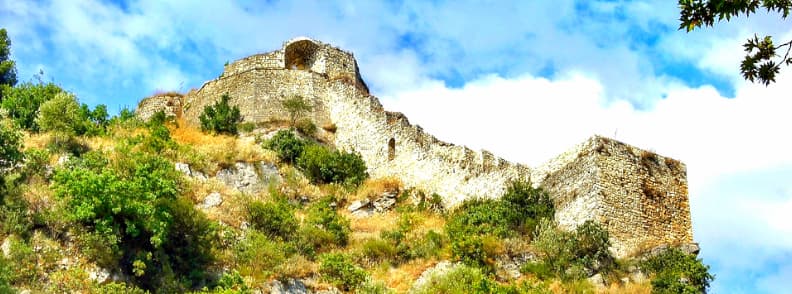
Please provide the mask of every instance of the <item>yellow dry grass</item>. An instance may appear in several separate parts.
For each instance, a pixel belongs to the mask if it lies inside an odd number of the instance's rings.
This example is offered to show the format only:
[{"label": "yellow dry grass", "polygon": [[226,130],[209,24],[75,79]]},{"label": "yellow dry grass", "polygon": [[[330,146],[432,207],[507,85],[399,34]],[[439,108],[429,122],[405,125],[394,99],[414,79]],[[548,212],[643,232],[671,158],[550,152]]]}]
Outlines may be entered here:
[{"label": "yellow dry grass", "polygon": [[219,221],[236,228],[240,227],[246,216],[245,208],[247,203],[252,200],[252,196],[245,195],[237,191],[214,179],[205,181],[191,180],[185,196],[190,198],[196,204],[202,203],[207,196],[211,193],[216,192],[220,193],[223,201],[219,206],[210,208],[205,210],[206,214],[209,219]]},{"label": "yellow dry grass", "polygon": [[389,191],[400,191],[402,184],[400,180],[394,177],[385,177],[387,178],[370,179],[366,180],[357,190],[354,194],[350,195],[348,199],[350,201],[366,199],[366,198],[371,199],[378,197],[384,192]]},{"label": "yellow dry grass", "polygon": [[607,288],[602,291],[599,291],[599,293],[612,294],[650,294],[652,289],[650,283],[636,283],[620,284],[614,283]]},{"label": "yellow dry grass", "polygon": [[187,124],[184,120],[180,119],[176,124],[170,126],[171,138],[179,144],[189,146],[197,153],[204,156],[207,161],[217,166],[209,167],[209,172],[215,172],[221,167],[225,165],[227,166],[239,161],[252,162],[258,161],[275,162],[276,157],[274,153],[263,149],[255,142],[255,138],[249,137],[244,137],[240,138],[224,135],[217,135],[205,133]]},{"label": "yellow dry grass", "polygon": [[416,279],[427,269],[434,266],[439,262],[435,259],[416,259],[394,267],[387,267],[373,272],[372,276],[374,279],[383,281],[387,287],[396,291],[396,293],[406,293],[410,288]]},{"label": "yellow dry grass", "polygon": [[24,132],[23,139],[23,146],[25,150],[32,148],[44,149],[48,145],[52,138],[51,134],[47,133],[39,133],[35,134],[26,132]]}]

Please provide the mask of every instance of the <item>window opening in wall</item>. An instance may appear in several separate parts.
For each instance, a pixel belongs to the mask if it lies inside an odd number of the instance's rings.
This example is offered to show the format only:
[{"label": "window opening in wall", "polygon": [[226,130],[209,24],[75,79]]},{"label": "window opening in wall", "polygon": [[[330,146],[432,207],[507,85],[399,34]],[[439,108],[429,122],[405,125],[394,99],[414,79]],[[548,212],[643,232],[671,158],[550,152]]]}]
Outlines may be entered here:
[{"label": "window opening in wall", "polygon": [[390,138],[388,141],[388,159],[389,161],[394,159],[395,157],[395,140],[394,138]]}]

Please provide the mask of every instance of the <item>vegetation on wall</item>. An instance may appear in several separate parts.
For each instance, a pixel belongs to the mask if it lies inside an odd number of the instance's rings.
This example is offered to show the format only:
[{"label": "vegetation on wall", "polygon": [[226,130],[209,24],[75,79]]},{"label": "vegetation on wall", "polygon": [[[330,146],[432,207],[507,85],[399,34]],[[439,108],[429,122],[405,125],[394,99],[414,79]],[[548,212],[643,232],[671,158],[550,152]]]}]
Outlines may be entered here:
[{"label": "vegetation on wall", "polygon": [[229,104],[229,98],[228,94],[224,94],[219,101],[212,105],[205,106],[205,107],[202,113],[199,117],[201,128],[204,131],[221,134],[237,135],[237,124],[241,122],[242,120],[239,108],[236,106],[231,107]]}]

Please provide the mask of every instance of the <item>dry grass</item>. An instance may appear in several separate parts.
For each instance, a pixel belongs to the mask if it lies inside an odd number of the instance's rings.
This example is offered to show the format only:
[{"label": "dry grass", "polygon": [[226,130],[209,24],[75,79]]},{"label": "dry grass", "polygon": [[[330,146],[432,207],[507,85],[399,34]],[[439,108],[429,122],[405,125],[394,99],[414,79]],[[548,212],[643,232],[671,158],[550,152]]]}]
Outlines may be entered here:
[{"label": "dry grass", "polygon": [[229,166],[238,161],[251,162],[261,161],[270,162],[275,162],[276,158],[275,153],[264,149],[255,143],[255,138],[249,137],[238,138],[232,136],[208,134],[188,125],[182,118],[177,123],[178,127],[174,126],[170,127],[171,135],[172,139],[178,143],[186,146],[197,154],[182,154],[180,156],[192,158],[178,158],[180,160],[200,158],[206,164],[207,172],[213,173],[225,166]]},{"label": "dry grass", "polygon": [[46,147],[52,139],[52,135],[49,133],[39,133],[35,134],[26,132],[24,132],[23,140],[24,144],[24,149],[36,148],[41,149],[45,149]]},{"label": "dry grass", "polygon": [[410,288],[418,277],[427,269],[436,265],[439,261],[435,259],[417,259],[401,264],[395,267],[384,267],[374,271],[371,276],[377,280],[383,281],[387,287],[396,291],[396,293],[406,293]]},{"label": "dry grass", "polygon": [[614,294],[650,294],[652,291],[651,284],[647,283],[642,283],[638,284],[634,283],[622,284],[613,283],[609,287],[602,291],[598,291],[599,293]]},{"label": "dry grass", "polygon": [[196,204],[202,203],[206,197],[213,192],[217,192],[221,194],[223,201],[219,206],[203,210],[209,219],[222,222],[238,229],[246,217],[246,211],[247,203],[253,199],[249,196],[243,194],[214,179],[211,179],[204,182],[196,180],[192,180],[188,189],[184,195],[189,198]]},{"label": "dry grass", "polygon": [[368,198],[369,199],[373,199],[380,196],[383,193],[387,191],[401,191],[402,184],[400,180],[394,177],[387,177],[385,178],[373,179],[369,179],[364,182],[357,190],[357,191],[348,198],[349,201],[360,200]]}]

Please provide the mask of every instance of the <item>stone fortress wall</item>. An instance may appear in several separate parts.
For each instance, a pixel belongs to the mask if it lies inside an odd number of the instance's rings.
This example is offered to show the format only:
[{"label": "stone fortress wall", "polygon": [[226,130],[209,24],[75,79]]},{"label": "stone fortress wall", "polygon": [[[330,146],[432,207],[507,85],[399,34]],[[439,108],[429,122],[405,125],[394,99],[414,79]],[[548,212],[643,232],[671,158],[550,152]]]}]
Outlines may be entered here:
[{"label": "stone fortress wall", "polygon": [[[595,136],[537,168],[509,162],[486,151],[476,151],[440,141],[417,126],[411,124],[403,114],[385,111],[377,98],[369,94],[352,54],[320,42],[304,38],[298,38],[285,42],[281,50],[247,57],[227,65],[223,75],[180,98],[181,116],[195,126],[205,106],[215,103],[224,94],[229,94],[231,103],[239,107],[244,121],[261,125],[288,121],[288,114],[279,101],[292,95],[299,95],[311,101],[315,109],[307,116],[319,126],[334,126],[333,144],[339,149],[358,152],[366,163],[372,177],[397,177],[407,186],[441,195],[445,206],[452,207],[471,197],[500,197],[511,180],[530,180],[546,189],[554,199],[557,208],[556,219],[563,227],[573,228],[587,220],[594,220],[604,225],[611,234],[612,251],[622,257],[638,249],[663,244],[682,244],[692,242],[685,167],[680,162],[603,137]],[[164,98],[151,97],[141,102],[138,113],[143,117],[163,105]]]}]

